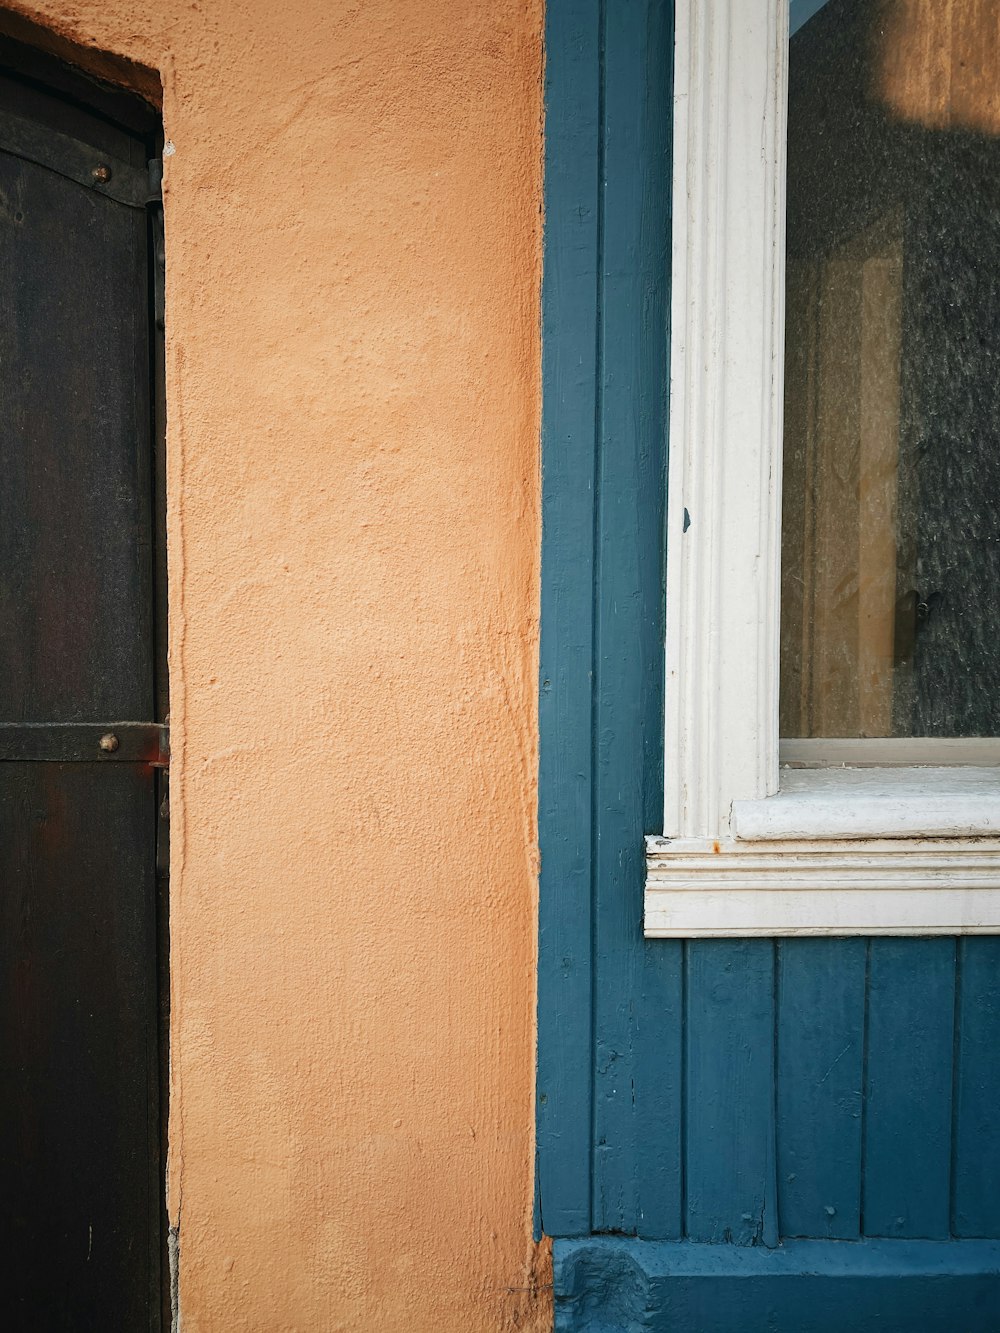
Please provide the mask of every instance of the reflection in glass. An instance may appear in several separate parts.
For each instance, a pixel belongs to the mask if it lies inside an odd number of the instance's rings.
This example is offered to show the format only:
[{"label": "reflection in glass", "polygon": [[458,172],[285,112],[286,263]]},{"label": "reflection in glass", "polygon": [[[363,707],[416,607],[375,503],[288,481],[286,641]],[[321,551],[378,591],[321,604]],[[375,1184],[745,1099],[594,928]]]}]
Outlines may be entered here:
[{"label": "reflection in glass", "polygon": [[934,6],[898,0],[827,0],[793,34],[790,44],[781,652],[781,734],[790,737],[971,736],[1000,734],[1000,82],[1000,25],[994,0],[939,0]]}]

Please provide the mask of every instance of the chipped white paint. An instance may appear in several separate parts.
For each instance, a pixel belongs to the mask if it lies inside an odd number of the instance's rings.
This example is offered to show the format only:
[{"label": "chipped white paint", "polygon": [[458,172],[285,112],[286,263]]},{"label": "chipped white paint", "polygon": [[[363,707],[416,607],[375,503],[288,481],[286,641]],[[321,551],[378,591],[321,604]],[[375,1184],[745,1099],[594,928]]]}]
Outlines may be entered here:
[{"label": "chipped white paint", "polygon": [[953,839],[769,842],[649,839],[647,843],[647,878],[645,904],[645,934],[654,937],[845,935],[913,935],[995,933],[1000,916],[1000,839],[965,840]]}]

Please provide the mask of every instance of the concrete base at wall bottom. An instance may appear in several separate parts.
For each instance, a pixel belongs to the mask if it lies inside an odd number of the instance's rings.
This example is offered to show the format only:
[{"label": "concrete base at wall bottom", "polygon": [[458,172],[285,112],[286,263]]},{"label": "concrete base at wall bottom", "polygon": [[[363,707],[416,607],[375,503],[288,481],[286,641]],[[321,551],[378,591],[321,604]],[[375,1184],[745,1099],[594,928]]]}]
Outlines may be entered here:
[{"label": "concrete base at wall bottom", "polygon": [[949,1240],[788,1241],[773,1249],[680,1241],[638,1241],[612,1235],[554,1241],[555,1333],[848,1333],[997,1333],[1000,1328],[1000,1240]]}]

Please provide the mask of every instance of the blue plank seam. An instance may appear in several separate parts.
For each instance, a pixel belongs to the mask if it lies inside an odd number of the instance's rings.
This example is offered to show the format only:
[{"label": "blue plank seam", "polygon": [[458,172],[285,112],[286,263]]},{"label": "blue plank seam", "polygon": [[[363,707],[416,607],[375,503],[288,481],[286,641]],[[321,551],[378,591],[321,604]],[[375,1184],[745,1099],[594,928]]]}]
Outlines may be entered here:
[{"label": "blue plank seam", "polygon": [[[593,554],[594,592],[591,632],[591,680],[590,719],[591,771],[590,845],[591,905],[590,917],[592,976],[589,1011],[591,1040],[591,1059],[596,1063],[599,1057],[598,1009],[596,1001],[596,970],[598,957],[597,916],[594,906],[595,876],[599,862],[599,839],[602,792],[599,745],[601,665],[600,656],[601,628],[601,605],[595,591],[600,587],[603,567],[601,535],[601,458],[605,347],[603,266],[605,221],[606,137],[604,130],[606,94],[606,0],[599,0],[597,16],[598,30],[597,53],[597,180],[595,270],[596,274],[595,349],[596,379],[594,393],[593,451],[593,510],[590,540]],[[596,1155],[599,1144],[595,1069],[589,1108],[591,1153]],[[590,1171],[591,1193],[591,1228],[594,1224],[594,1195],[597,1173],[593,1164]]]}]

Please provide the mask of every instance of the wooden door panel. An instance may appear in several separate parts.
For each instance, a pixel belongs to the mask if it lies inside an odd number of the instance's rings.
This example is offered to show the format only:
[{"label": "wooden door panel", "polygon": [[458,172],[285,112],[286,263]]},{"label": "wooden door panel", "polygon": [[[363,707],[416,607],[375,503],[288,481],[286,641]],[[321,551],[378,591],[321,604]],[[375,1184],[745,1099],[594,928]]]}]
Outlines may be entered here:
[{"label": "wooden door panel", "polygon": [[156,976],[149,963],[155,956],[154,864],[155,777],[146,764],[0,763],[0,1118],[0,1197],[4,1198],[6,1275],[5,1306],[23,1328],[134,1330],[148,1326],[148,1273],[156,1262],[158,1173],[156,1106]]},{"label": "wooden door panel", "polygon": [[146,270],[147,220],[144,211],[123,206],[44,167],[0,152],[0,569],[0,721],[61,721],[152,717],[153,645],[150,625],[152,569],[151,544],[148,303]]},{"label": "wooden door panel", "polygon": [[106,93],[61,66],[57,83],[67,96],[48,95],[39,85],[36,57],[25,75],[9,45],[0,40],[0,1183],[5,1329],[136,1331],[161,1327],[162,1173],[160,1087],[157,827],[160,820],[160,729],[164,674],[156,604],[157,568],[151,383],[154,361],[149,211],[151,138],[110,123]]}]

